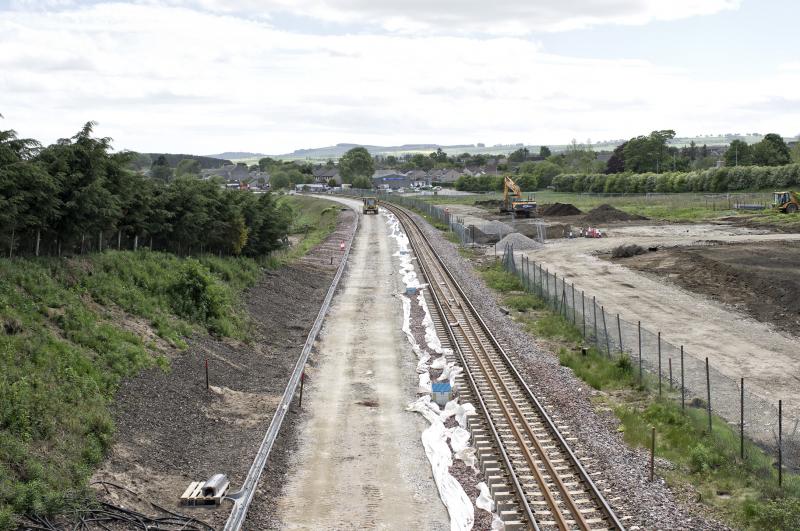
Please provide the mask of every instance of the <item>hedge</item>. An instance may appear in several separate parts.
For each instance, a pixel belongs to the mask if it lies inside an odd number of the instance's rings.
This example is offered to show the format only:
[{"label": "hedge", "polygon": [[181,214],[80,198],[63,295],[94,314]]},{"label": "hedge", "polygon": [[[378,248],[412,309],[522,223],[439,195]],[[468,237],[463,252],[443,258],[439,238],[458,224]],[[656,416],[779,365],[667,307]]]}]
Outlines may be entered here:
[{"label": "hedge", "polygon": [[726,167],[687,172],[648,173],[634,174],[630,173],[610,174],[562,174],[554,178],[553,185],[560,192],[634,193],[705,192],[718,192],[788,188],[800,184],[800,163],[781,166],[750,166]]}]

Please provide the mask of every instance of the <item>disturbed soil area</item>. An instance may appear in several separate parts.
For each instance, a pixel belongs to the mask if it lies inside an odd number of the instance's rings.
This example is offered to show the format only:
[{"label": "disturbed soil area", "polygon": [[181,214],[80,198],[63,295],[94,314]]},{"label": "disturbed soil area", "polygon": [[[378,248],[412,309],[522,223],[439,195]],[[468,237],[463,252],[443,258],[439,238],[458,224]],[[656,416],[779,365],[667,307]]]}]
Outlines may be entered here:
[{"label": "disturbed soil area", "polygon": [[570,369],[560,366],[558,358],[510,317],[502,312],[496,295],[475,272],[471,264],[459,254],[456,246],[444,238],[440,232],[415,216],[455,277],[460,281],[465,292],[501,343],[508,346],[508,352],[517,368],[529,385],[546,404],[547,411],[559,425],[566,425],[576,440],[570,444],[577,453],[589,457],[583,463],[590,473],[600,472],[603,480],[597,480],[606,498],[629,529],[726,529],[725,525],[700,515],[704,509],[688,498],[688,493],[675,493],[660,479],[652,483],[647,480],[648,458],[645,450],[628,448],[617,429],[619,422],[611,412],[597,412],[591,400],[597,393],[574,375]]},{"label": "disturbed soil area", "polygon": [[[253,529],[449,529],[447,513],[439,498],[420,436],[427,423],[419,414],[404,409],[416,396],[416,359],[402,331],[403,310],[398,295],[402,289],[398,258],[389,238],[385,215],[363,216],[341,287],[327,316],[314,358],[318,364],[310,373],[296,440],[285,469],[289,473],[277,478],[271,456],[244,527]],[[284,487],[278,496],[271,496],[261,490],[277,480]]]},{"label": "disturbed soil area", "polygon": [[619,263],[633,269],[655,274],[691,291],[708,295],[717,300],[745,311],[759,321],[771,323],[781,330],[797,335],[800,328],[800,242],[782,242],[773,244],[743,244],[691,247],[667,249],[631,258],[621,259]]},{"label": "disturbed soil area", "polygon": [[[168,371],[152,369],[124,382],[118,392],[114,408],[117,429],[112,453],[91,480],[111,481],[135,491],[142,499],[137,499],[118,489],[98,490],[99,499],[151,514],[150,500],[170,510],[189,514],[220,529],[230,510],[229,503],[213,509],[179,507],[178,499],[191,481],[202,481],[219,471],[231,479],[231,492],[242,484],[335,272],[341,255],[339,242],[348,238],[356,214],[348,210],[340,215],[336,231],[305,257],[275,271],[267,271],[257,285],[245,294],[245,303],[252,322],[248,343],[202,336],[193,338],[185,352],[175,354]],[[291,429],[295,422],[290,412],[273,452],[276,460],[281,461],[285,452],[282,445],[291,440]],[[206,390],[204,366],[208,359],[210,388]]]}]

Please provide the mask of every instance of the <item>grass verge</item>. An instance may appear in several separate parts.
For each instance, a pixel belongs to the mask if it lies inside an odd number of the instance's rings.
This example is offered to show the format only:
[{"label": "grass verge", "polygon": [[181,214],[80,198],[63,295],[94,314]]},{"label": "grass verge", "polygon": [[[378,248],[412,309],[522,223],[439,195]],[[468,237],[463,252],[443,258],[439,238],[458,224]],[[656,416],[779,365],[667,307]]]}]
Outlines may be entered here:
[{"label": "grass verge", "polygon": [[567,318],[551,311],[544,300],[523,291],[522,283],[516,276],[505,271],[498,261],[476,268],[487,284],[499,293],[503,305],[512,310],[512,315],[528,332],[547,343],[558,354],[561,365],[571,368],[575,374],[593,388],[601,392],[596,397],[597,406],[611,409],[619,420],[619,429],[628,445],[649,448],[652,427],[656,428],[656,456],[670,461],[673,465],[657,470],[670,485],[690,487],[712,514],[736,528],[758,530],[796,530],[800,519],[800,476],[785,471],[783,489],[778,489],[775,459],[757,446],[746,440],[745,459],[740,459],[738,431],[719,417],[713,416],[711,434],[705,409],[687,406],[685,411],[671,398],[669,389],[659,398],[656,383],[646,378],[642,382],[627,355],[611,359],[593,347],[582,353],[583,337]]},{"label": "grass verge", "polygon": [[159,366],[169,371],[169,363],[155,342],[143,338],[140,326],[148,327],[171,347],[185,349],[187,337],[196,332],[247,340],[248,320],[240,300],[241,293],[259,280],[263,267],[277,268],[304,255],[335,229],[339,207],[326,200],[289,195],[279,201],[293,221],[290,229],[296,240],[292,247],[260,262],[246,258],[203,256],[188,259],[157,252],[109,252],[66,259],[0,260],[0,531],[16,529],[19,515],[27,513],[55,514],[84,501],[89,493],[85,482],[113,444],[114,424],[110,409],[119,382],[148,367]]}]

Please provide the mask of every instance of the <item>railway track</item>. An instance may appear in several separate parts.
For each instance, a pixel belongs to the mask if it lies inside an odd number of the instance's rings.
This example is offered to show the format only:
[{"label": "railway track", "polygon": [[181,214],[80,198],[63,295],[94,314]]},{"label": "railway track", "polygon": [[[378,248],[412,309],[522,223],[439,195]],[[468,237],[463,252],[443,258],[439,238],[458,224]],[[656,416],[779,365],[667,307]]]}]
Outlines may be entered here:
[{"label": "railway track", "polygon": [[472,401],[479,414],[470,417],[470,427],[483,471],[497,504],[497,510],[507,529],[564,530],[595,530],[606,529],[623,530],[624,527],[598,488],[603,478],[591,475],[568,445],[569,435],[566,428],[557,424],[520,376],[502,347],[463,292],[459,285],[430,244],[415,220],[404,209],[385,202],[381,204],[399,218],[408,236],[419,266],[429,285],[427,294],[438,311],[437,328],[444,332],[457,359],[464,369],[464,378],[458,384],[461,399]]}]

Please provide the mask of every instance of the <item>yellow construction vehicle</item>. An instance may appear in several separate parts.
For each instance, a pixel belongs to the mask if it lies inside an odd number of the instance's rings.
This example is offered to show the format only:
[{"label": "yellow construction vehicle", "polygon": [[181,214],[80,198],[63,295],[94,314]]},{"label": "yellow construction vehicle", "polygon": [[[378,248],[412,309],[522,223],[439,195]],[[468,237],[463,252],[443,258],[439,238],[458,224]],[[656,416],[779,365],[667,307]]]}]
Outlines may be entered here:
[{"label": "yellow construction vehicle", "polygon": [[800,210],[800,199],[795,191],[784,191],[782,192],[774,192],[773,208],[784,213],[794,213]]},{"label": "yellow construction vehicle", "polygon": [[504,177],[504,192],[503,201],[500,207],[500,213],[512,213],[518,217],[524,217],[528,218],[536,214],[537,207],[537,203],[529,197],[527,200],[522,198],[522,192],[520,188],[509,175]]},{"label": "yellow construction vehicle", "polygon": [[378,214],[378,206],[376,197],[363,197],[363,213],[366,214],[372,213],[374,214]]}]

